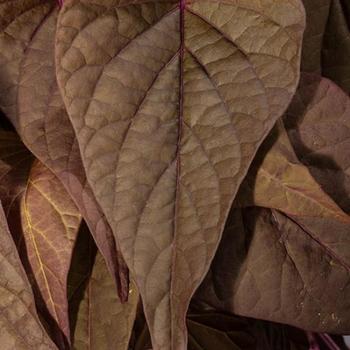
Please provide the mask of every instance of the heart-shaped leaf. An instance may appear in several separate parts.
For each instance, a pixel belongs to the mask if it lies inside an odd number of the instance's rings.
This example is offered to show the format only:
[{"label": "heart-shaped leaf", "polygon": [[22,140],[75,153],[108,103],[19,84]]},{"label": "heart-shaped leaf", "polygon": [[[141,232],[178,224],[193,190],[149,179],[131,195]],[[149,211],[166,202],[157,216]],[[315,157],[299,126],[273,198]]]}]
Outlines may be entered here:
[{"label": "heart-shaped leaf", "polygon": [[56,38],[56,57],[58,81],[68,112],[76,132],[89,182],[120,244],[122,252],[139,288],[150,328],[154,349],[186,349],[185,314],[192,295],[206,273],[217,247],[231,203],[257,149],[279,116],[284,112],[295,90],[298,79],[301,40],[304,27],[304,14],[302,5],[298,0],[268,1],[229,0],[225,1],[200,0],[192,1],[109,1],[76,0],[65,2],[60,13]]}]

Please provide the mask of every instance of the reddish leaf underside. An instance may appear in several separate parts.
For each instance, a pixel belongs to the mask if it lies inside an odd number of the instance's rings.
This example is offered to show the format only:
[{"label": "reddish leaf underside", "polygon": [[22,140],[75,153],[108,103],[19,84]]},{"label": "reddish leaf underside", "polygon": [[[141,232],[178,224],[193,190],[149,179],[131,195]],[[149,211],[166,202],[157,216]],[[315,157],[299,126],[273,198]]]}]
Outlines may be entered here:
[{"label": "reddish leaf underside", "polygon": [[300,47],[304,24],[303,7],[298,0],[276,1],[219,1],[199,0],[190,2],[180,1],[101,1],[66,1],[60,12],[56,37],[56,57],[58,81],[64,101],[77,136],[89,182],[120,244],[122,252],[139,288],[151,334],[154,349],[186,349],[186,334],[185,315],[191,296],[205,275],[217,247],[230,205],[257,149],[277,119],[285,110],[296,88],[299,72]]}]

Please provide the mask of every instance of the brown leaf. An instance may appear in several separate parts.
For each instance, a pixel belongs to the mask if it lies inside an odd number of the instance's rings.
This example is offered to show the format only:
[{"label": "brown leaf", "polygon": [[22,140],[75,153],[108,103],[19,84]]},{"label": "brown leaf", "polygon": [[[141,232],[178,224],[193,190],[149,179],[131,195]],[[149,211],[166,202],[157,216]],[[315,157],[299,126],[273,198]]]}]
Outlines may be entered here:
[{"label": "brown leaf", "polygon": [[[25,12],[18,4],[12,4],[13,9],[18,11],[17,15],[10,24],[14,29],[8,34],[8,27],[4,28],[0,36],[0,46],[4,49],[6,56],[0,58],[1,65],[0,78],[7,88],[0,91],[0,103],[17,130],[26,146],[59,178],[75,202],[84,218],[87,222],[100,250],[106,259],[111,273],[115,278],[121,299],[126,300],[128,291],[128,276],[127,269],[115,242],[111,229],[94,197],[91,189],[87,182],[73,128],[66,113],[58,88],[55,75],[54,58],[54,41],[58,10],[54,5],[55,1],[36,1],[34,9],[28,6]],[[33,11],[40,12],[41,17],[33,24],[32,19],[21,21],[23,16],[33,16]],[[4,6],[9,7],[8,3],[14,1],[4,1]],[[5,10],[0,16],[8,16]]]},{"label": "brown leaf", "polygon": [[310,74],[303,74],[296,94],[284,118],[289,137],[300,161],[306,166],[325,192],[331,196],[343,210],[350,214],[350,99],[342,90],[329,80]]},{"label": "brown leaf", "polygon": [[123,254],[140,290],[155,349],[186,349],[186,333],[185,316],[190,298],[206,273],[217,246],[227,214],[238,187],[258,147],[278,117],[283,113],[295,90],[299,72],[300,46],[304,23],[303,8],[299,0],[267,1],[174,1],[108,1],[77,0],[64,3],[59,17],[56,46],[58,82],[78,139],[89,182],[119,241]]},{"label": "brown leaf", "polygon": [[348,0],[302,0],[305,6],[307,23],[303,41],[302,60],[301,67],[302,71],[312,73],[317,73],[329,78],[335,82],[347,92],[350,93],[350,64],[348,58],[350,54],[350,6]]},{"label": "brown leaf", "polygon": [[[67,278],[73,249],[81,221],[79,212],[60,182],[51,171],[38,161],[35,161],[31,169],[24,195],[21,201],[21,214],[25,249],[27,253],[31,272],[41,297],[44,301],[49,315],[57,324],[68,340],[70,339],[67,294]],[[43,311],[43,315],[47,317]]]},{"label": "brown leaf", "polygon": [[17,245],[22,236],[20,213],[20,200],[25,190],[28,177],[34,158],[30,152],[26,148],[14,131],[0,130],[0,199],[3,205],[12,235]]},{"label": "brown leaf", "polygon": [[308,168],[301,164],[295,154],[282,122],[279,122],[261,148],[246,178],[241,187],[239,195],[237,197],[237,205],[244,207],[247,206],[256,206],[277,209],[291,216],[297,216],[301,218],[305,221],[317,218],[325,225],[329,221],[338,221],[346,226],[350,224],[350,219],[322,189],[309,172]]},{"label": "brown leaf", "polygon": [[18,255],[17,250],[7,226],[6,219],[2,208],[0,204],[0,254],[1,258],[0,269],[0,284],[1,288],[0,295],[0,306],[1,310],[0,319],[0,341],[2,350],[52,350],[57,349],[48,336],[39,321],[36,311],[33,295],[28,281]]},{"label": "brown leaf", "polygon": [[321,60],[322,54],[322,49],[324,34],[326,30],[329,13],[332,0],[320,0],[316,1],[312,0],[302,0],[305,7],[306,15],[306,28],[304,34],[303,41],[301,65],[301,71],[308,72],[321,73],[322,69],[322,64]]},{"label": "brown leaf", "polygon": [[226,227],[224,237],[207,278],[197,295],[217,307],[247,316],[281,322],[316,331],[348,332],[350,328],[350,321],[348,313],[350,258],[348,247],[350,243],[350,218],[324,193],[308,171],[306,167],[299,163],[283,127],[282,123],[278,123],[273,132],[265,142],[259,152],[241,189],[237,200],[241,206],[259,205],[273,210],[256,208],[233,211]]},{"label": "brown leaf", "polygon": [[[187,318],[187,322],[189,334],[189,350],[210,350],[214,349],[227,350],[309,350],[309,343],[304,331],[291,327],[275,323],[252,319],[218,312],[214,310],[210,311],[205,311],[200,309],[189,314]],[[134,350],[150,350],[150,345],[149,334],[144,326],[144,332],[138,339]]]},{"label": "brown leaf", "polygon": [[127,350],[136,312],[137,304],[139,299],[137,289],[133,283],[130,284],[130,295],[127,303],[122,304],[118,298],[113,280],[108,272],[106,265],[100,254],[95,257],[96,252],[96,248],[87,229],[81,231],[75,249],[75,253],[70,272],[70,309],[72,333],[72,348],[78,350],[107,350],[111,349],[120,350]]},{"label": "brown leaf", "polygon": [[346,91],[350,94],[350,65],[349,61],[350,51],[350,18],[349,13],[350,7],[348,1],[344,0],[332,0],[326,30],[324,35],[322,53],[322,75],[333,80]]},{"label": "brown leaf", "polygon": [[350,260],[348,251],[334,255],[337,243],[349,247],[349,229],[345,235],[333,228],[326,230],[328,237],[322,237],[323,241],[315,239],[294,220],[279,211],[262,208],[233,209],[225,230],[223,238],[210,270],[204,282],[195,297],[219,309],[232,312],[236,314],[290,324],[308,330],[345,334],[350,332],[350,295],[349,272]]}]

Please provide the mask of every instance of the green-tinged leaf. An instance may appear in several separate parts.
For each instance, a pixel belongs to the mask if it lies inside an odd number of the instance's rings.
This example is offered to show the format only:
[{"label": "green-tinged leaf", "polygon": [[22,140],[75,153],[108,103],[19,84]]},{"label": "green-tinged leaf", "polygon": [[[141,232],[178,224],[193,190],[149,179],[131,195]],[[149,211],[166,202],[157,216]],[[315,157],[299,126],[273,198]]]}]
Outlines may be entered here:
[{"label": "green-tinged leaf", "polygon": [[36,311],[33,295],[29,284],[10,233],[8,229],[6,219],[2,207],[0,207],[0,307],[0,341],[2,350],[52,350],[57,349],[48,336],[39,321]]},{"label": "green-tinged leaf", "polygon": [[[330,242],[314,239],[315,232],[306,231],[293,219],[278,211],[264,208],[233,209],[225,230],[224,235],[210,271],[197,293],[197,298],[219,309],[237,314],[284,323],[319,332],[349,333],[350,329],[350,315],[348,311],[350,306],[349,262],[348,252],[341,255],[330,249]],[[335,245],[341,243],[345,246],[349,246],[349,238],[343,237],[335,228],[327,230],[329,240]]]},{"label": "green-tinged leaf", "polygon": [[268,1],[252,0],[213,1],[209,0],[183,1],[170,0],[136,1],[103,0],[98,2],[91,0],[65,2],[60,12],[56,40],[56,69],[61,92],[76,133],[89,182],[119,242],[123,254],[140,291],[155,350],[166,349],[186,349],[186,335],[185,314],[192,295],[206,273],[217,247],[231,203],[257,149],[279,116],[284,112],[295,90],[299,74],[300,49],[304,23],[303,7],[299,0]]},{"label": "green-tinged leaf", "polygon": [[327,79],[309,74],[303,74],[296,94],[284,118],[289,137],[300,161],[306,166],[325,192],[329,194],[343,210],[350,213],[350,98],[338,87]]},{"label": "green-tinged leaf", "polygon": [[[0,90],[0,104],[26,145],[62,182],[66,189],[72,197],[90,228],[100,250],[106,259],[110,272],[114,277],[118,286],[121,299],[126,300],[128,291],[128,275],[126,267],[117,249],[111,229],[97,203],[90,187],[87,182],[73,128],[66,113],[58,88],[55,75],[54,58],[54,42],[58,10],[55,6],[55,1],[38,1],[21,5],[11,0],[4,0],[3,6],[9,7],[18,12],[16,17],[12,18],[8,26],[4,26],[0,34],[0,47],[4,52],[4,56],[0,56],[0,80],[6,88]],[[7,17],[7,12],[2,10],[0,17]]]},{"label": "green-tinged leaf", "polygon": [[70,272],[70,294],[69,292],[72,335],[72,348],[78,350],[127,350],[135,317],[139,298],[136,286],[131,282],[130,287],[128,302],[123,304],[119,300],[115,286],[104,261],[99,253],[95,258],[96,248],[87,229],[83,228],[80,233],[75,249],[75,253]]},{"label": "green-tinged leaf", "polygon": [[[52,319],[63,332],[68,342],[70,338],[67,293],[67,278],[74,245],[81,221],[81,217],[76,207],[60,182],[51,171],[38,161],[35,161],[31,169],[24,195],[21,200],[21,215],[23,231],[23,242],[28,258],[30,277],[34,279],[33,283],[37,288],[39,307],[47,309],[42,311],[43,315]],[[40,298],[44,300],[44,305],[40,306]]]}]

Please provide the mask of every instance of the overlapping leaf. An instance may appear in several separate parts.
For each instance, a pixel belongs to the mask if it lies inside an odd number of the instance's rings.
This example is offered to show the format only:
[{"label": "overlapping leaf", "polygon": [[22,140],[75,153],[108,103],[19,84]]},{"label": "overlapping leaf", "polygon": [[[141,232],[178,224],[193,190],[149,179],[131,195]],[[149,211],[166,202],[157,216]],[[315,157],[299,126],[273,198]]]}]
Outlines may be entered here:
[{"label": "overlapping leaf", "polygon": [[127,303],[122,304],[117,296],[116,289],[112,279],[100,254],[95,257],[96,249],[89,232],[82,230],[79,235],[79,239],[75,248],[75,258],[72,263],[72,268],[70,272],[70,304],[72,335],[72,348],[78,350],[107,350],[111,349],[120,350],[127,350],[136,312],[139,297],[136,287],[132,282],[130,285],[130,293]]},{"label": "overlapping leaf", "polygon": [[79,228],[81,219],[79,212],[62,185],[52,172],[37,160],[32,166],[24,195],[21,201],[21,213],[24,243],[28,256],[28,261],[38,290],[45,303],[48,313],[57,324],[69,341],[70,337],[67,294],[67,278],[73,249]]},{"label": "overlapping leaf", "polygon": [[53,350],[57,349],[48,336],[39,321],[36,311],[33,295],[29,284],[10,233],[8,229],[6,219],[2,207],[0,207],[0,284],[0,306],[1,310],[0,319],[0,335],[1,349],[6,350]]},{"label": "overlapping leaf", "polygon": [[55,75],[54,60],[54,40],[58,9],[55,5],[55,1],[42,1],[8,5],[11,1],[4,1],[2,15],[4,22],[9,7],[18,13],[2,30],[0,37],[0,46],[4,51],[4,55],[0,57],[1,70],[0,75],[2,86],[0,90],[0,104],[16,128],[26,146],[47,166],[51,169],[62,182],[71,195],[89,226],[101,251],[106,259],[111,273],[115,277],[120,296],[124,301],[127,297],[128,283],[127,270],[120,254],[117,250],[111,230],[86,180],[84,168],[81,162],[79,147],[76,141],[74,131],[66,113],[59,93]]},{"label": "overlapping leaf", "polygon": [[348,58],[350,54],[350,8],[348,0],[303,0],[306,11],[307,24],[303,44],[302,64],[301,67],[302,71],[312,73],[318,73],[333,80],[347,92],[350,93],[350,66]]},{"label": "overlapping leaf", "polygon": [[[202,311],[193,312],[187,316],[187,321],[189,332],[189,350],[209,350],[217,348],[225,350],[309,350],[309,343],[305,333],[301,330],[278,324],[245,318],[212,311]],[[146,350],[150,348],[149,337],[147,329],[144,329],[143,334],[135,346],[134,350]]]},{"label": "overlapping leaf", "polygon": [[111,225],[140,290],[155,349],[182,349],[186,347],[185,314],[190,298],[206,272],[217,246],[231,202],[257,148],[289,102],[298,80],[300,45],[304,24],[303,8],[299,1],[191,1],[100,1],[98,7],[94,1],[76,1],[65,2],[60,14],[57,34],[56,57],[58,80],[65,103],[76,132],[89,182]]},{"label": "overlapping leaf", "polygon": [[284,120],[289,136],[298,157],[303,164],[307,166],[313,176],[321,186],[323,190],[331,196],[343,210],[350,213],[350,99],[342,90],[329,80],[310,74],[303,74],[298,90],[289,108]]},{"label": "overlapping leaf", "polygon": [[264,144],[243,185],[238,200],[245,206],[259,205],[270,209],[257,208],[238,210],[233,210],[222,242],[206,280],[198,294],[201,298],[218,307],[238,314],[290,324],[310,330],[345,333],[350,331],[349,306],[350,255],[347,248],[350,242],[350,218],[324,193],[308,171],[298,160],[294,153],[286,133],[281,124]]},{"label": "overlapping leaf", "polygon": [[24,146],[17,135],[12,130],[0,130],[0,199],[3,205],[13,237],[17,246],[22,236],[20,213],[20,199],[24,192],[29,174],[34,158],[32,155]]}]

